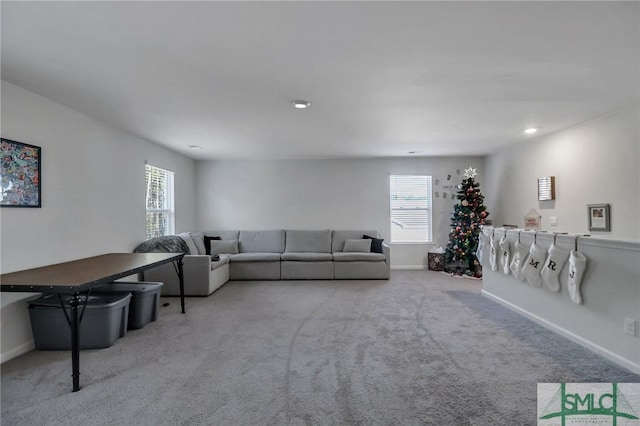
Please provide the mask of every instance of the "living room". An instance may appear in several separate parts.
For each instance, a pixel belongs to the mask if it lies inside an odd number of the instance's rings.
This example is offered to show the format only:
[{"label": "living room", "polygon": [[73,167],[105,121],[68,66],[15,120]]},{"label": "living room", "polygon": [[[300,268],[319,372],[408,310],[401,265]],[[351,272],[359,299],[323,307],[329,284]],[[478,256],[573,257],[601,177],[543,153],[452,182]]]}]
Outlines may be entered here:
[{"label": "living room", "polygon": [[[640,175],[638,2],[511,4],[477,5],[383,3],[372,13],[370,3],[298,4],[257,5],[204,2],[186,7],[170,2],[160,11],[152,4],[2,2],[2,137],[42,147],[42,208],[1,210],[1,273],[5,273],[112,252],[130,252],[145,239],[145,163],[160,167],[175,173],[175,232],[217,229],[377,229],[392,248],[392,272],[425,272],[428,251],[447,244],[456,186],[465,168],[474,167],[493,224],[524,226],[524,216],[533,208],[540,212],[543,231],[588,234],[587,204],[610,203],[612,230],[592,235],[617,240],[640,242]],[[420,243],[394,243],[390,237],[389,175],[428,175],[439,181],[432,200],[433,240]],[[295,22],[291,30],[308,28],[301,38],[322,61],[327,58],[322,41],[337,49],[353,23],[353,39],[378,33],[392,23],[385,36],[373,40],[371,51],[359,51],[366,43],[340,48],[334,63],[305,65],[296,56],[280,66],[282,77],[269,80],[275,64],[267,56],[287,57],[275,43],[289,33],[275,30]],[[208,12],[221,33],[207,34],[221,43],[188,41],[189,34],[172,29],[175,44],[157,34],[173,24],[205,30],[200,18]],[[391,35],[409,21],[408,34],[443,43],[450,51],[436,49],[431,42],[417,43],[403,56]],[[558,198],[552,203],[538,202],[536,184],[541,176],[556,176]],[[254,57],[255,68],[247,69],[224,49],[231,39],[226,30]],[[6,333],[3,315],[2,353],[30,344]],[[493,33],[490,24],[478,24],[472,15],[492,16],[509,31]],[[361,62],[348,80],[337,80],[340,70],[359,58]],[[377,66],[369,61],[377,55],[389,63],[369,76],[360,72]],[[307,110],[295,110],[290,102],[301,97],[312,103]],[[358,86],[360,100],[339,95],[351,85]],[[133,27],[157,12],[155,25]],[[519,43],[532,54],[512,56]],[[534,125],[540,128],[536,135],[524,135],[524,128]],[[185,65],[177,51],[193,56],[193,63]],[[387,85],[397,92],[397,99],[377,87]],[[511,29],[508,16],[517,16],[520,27]],[[332,23],[321,31],[311,25],[320,21]],[[261,31],[273,30],[272,38],[257,39]],[[415,58],[424,51],[435,64]],[[469,33],[453,37],[452,32],[469,27]],[[293,42],[281,49],[297,46],[296,55],[306,49]],[[207,55],[215,59],[206,63],[202,51],[214,48]],[[388,81],[394,79],[406,80],[398,87]],[[395,107],[383,116],[385,103]],[[562,36],[563,26],[576,25]],[[452,16],[461,21],[437,21]],[[209,78],[224,84],[205,84]],[[527,36],[512,40],[521,31]]]}]

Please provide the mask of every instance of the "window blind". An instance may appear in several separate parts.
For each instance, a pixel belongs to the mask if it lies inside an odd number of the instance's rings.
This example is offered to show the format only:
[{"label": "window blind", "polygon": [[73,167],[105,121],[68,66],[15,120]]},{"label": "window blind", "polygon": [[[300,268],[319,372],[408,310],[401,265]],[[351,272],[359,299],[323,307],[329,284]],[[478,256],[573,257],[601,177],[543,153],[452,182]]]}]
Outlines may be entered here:
[{"label": "window blind", "polygon": [[146,233],[147,239],[167,235],[173,235],[175,231],[174,185],[174,173],[170,171],[154,166],[146,164],[145,169],[146,199]]},{"label": "window blind", "polygon": [[431,176],[421,175],[390,175],[390,182],[391,242],[430,242],[432,238],[432,221]]}]

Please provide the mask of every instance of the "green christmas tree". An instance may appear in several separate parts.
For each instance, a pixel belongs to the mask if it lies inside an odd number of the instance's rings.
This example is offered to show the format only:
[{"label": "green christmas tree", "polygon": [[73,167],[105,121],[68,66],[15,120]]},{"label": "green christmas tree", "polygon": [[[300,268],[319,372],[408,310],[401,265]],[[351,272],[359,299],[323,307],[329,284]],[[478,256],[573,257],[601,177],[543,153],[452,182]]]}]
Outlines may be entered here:
[{"label": "green christmas tree", "polygon": [[483,204],[484,198],[479,188],[479,184],[475,182],[476,170],[471,167],[465,170],[465,178],[458,187],[457,197],[458,201],[454,208],[451,219],[452,228],[449,234],[449,241],[445,256],[445,271],[459,275],[467,275],[477,277],[482,277],[482,268],[476,257],[476,252],[481,231],[480,226],[485,224],[485,220],[489,214]]}]

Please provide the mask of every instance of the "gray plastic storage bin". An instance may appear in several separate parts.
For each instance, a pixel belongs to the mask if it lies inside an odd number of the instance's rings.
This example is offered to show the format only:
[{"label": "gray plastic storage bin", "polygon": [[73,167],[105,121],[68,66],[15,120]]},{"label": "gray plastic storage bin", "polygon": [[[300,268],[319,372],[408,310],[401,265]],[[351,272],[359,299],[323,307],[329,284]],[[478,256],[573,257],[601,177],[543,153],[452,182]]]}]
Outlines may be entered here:
[{"label": "gray plastic storage bin", "polygon": [[132,296],[129,307],[128,329],[138,329],[143,327],[150,322],[156,321],[159,312],[160,304],[160,295],[163,284],[162,282],[114,282],[107,285],[95,289],[95,294],[115,294],[130,293]]},{"label": "gray plastic storage bin", "polygon": [[[127,328],[130,294],[115,294],[113,295],[93,295],[89,296],[79,327],[80,349],[97,349],[111,347],[117,339],[125,335]],[[29,302],[29,313],[36,350],[71,350],[71,328],[63,311],[57,295],[49,295]],[[62,296],[67,314],[70,318],[70,295]],[[81,315],[86,295],[81,297],[82,302],[78,308],[78,315]]]}]

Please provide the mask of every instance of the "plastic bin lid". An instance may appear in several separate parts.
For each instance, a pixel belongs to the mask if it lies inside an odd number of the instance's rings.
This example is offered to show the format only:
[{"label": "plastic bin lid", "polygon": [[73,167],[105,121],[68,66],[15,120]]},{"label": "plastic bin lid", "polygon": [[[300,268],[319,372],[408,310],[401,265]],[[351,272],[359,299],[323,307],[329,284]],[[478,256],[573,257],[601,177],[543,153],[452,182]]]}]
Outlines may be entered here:
[{"label": "plastic bin lid", "polygon": [[[125,299],[130,299],[132,294],[115,294],[109,295],[97,294],[93,294],[89,296],[86,304],[87,308],[102,308],[111,306],[120,303]],[[34,300],[28,302],[30,306],[39,307],[55,307],[60,308],[60,301],[58,295],[54,294],[46,295],[38,299]],[[65,307],[70,307],[70,303],[71,295],[62,295],[62,299]],[[81,302],[80,307],[84,305],[86,295],[80,295]]]}]

